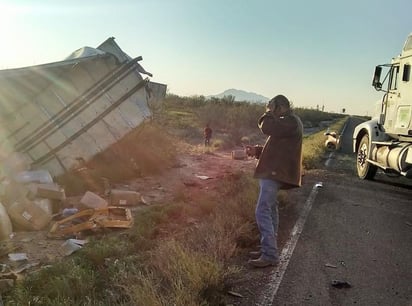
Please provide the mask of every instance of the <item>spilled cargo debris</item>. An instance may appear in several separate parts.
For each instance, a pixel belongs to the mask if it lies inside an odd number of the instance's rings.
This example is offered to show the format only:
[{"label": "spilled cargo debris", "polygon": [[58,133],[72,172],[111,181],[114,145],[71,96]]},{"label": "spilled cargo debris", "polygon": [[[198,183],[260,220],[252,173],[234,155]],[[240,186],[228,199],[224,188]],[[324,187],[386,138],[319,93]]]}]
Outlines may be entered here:
[{"label": "spilled cargo debris", "polygon": [[110,198],[110,205],[113,206],[132,206],[137,205],[141,203],[144,203],[144,200],[139,192],[127,190],[112,189],[109,194]]},{"label": "spilled cargo debris", "polygon": [[54,223],[49,232],[48,236],[52,238],[62,238],[68,236],[72,236],[83,231],[90,230],[95,230],[103,228],[131,228],[133,224],[133,220],[130,209],[119,207],[109,207],[102,208],[94,208],[86,209]]},{"label": "spilled cargo debris", "polygon": [[80,249],[87,243],[87,240],[73,239],[67,239],[61,246],[62,251],[65,256],[68,256]]}]

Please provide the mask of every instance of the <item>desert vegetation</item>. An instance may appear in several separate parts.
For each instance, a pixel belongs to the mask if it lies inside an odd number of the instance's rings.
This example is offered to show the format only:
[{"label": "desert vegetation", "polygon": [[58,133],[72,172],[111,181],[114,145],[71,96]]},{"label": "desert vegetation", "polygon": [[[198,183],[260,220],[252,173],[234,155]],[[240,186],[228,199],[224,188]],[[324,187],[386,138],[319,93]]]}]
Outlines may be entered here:
[{"label": "desert vegetation", "polygon": [[[93,237],[86,247],[71,256],[27,276],[5,297],[7,305],[142,305],[146,306],[175,305],[224,305],[226,289],[232,276],[242,272],[233,260],[239,253],[255,244],[258,238],[254,217],[254,211],[258,188],[250,173],[244,173],[239,171],[226,177],[214,192],[199,195],[196,205],[187,200],[183,193],[177,189],[173,202],[155,204],[140,211],[135,216],[134,226],[130,231],[102,233]],[[103,189],[102,176],[114,181],[123,181],[138,176],[161,174],[163,169],[175,165],[180,150],[191,150],[200,154],[212,154],[216,150],[225,150],[247,143],[259,143],[264,139],[256,126],[256,121],[264,109],[263,105],[244,102],[236,102],[230,97],[208,100],[203,97],[183,97],[168,95],[163,104],[154,110],[153,120],[138,128],[121,141],[86,164],[82,172],[76,171],[58,179],[73,194],[87,189],[98,190]],[[324,130],[320,131],[304,139],[304,167],[308,169],[316,167],[323,156]],[[324,113],[316,110],[295,108],[303,121],[315,126],[324,121],[334,122],[330,128],[339,131],[345,120],[343,115]],[[214,130],[213,145],[209,152],[199,148],[202,136],[202,129],[206,123],[210,123]]]},{"label": "desert vegetation", "polygon": [[[263,141],[264,137],[257,128],[256,122],[265,109],[265,104],[258,103],[240,102],[235,101],[233,96],[229,96],[219,99],[216,98],[208,99],[202,96],[194,97],[181,97],[174,95],[168,95],[160,108],[156,110],[155,115],[157,119],[167,126],[171,126],[172,129],[178,127],[180,133],[184,132],[178,136],[188,139],[199,139],[201,136],[202,128],[208,123],[212,125],[219,133],[219,140],[216,146],[223,148],[230,148],[248,141],[253,143]],[[345,117],[344,115],[324,112],[314,109],[301,108],[297,107],[294,110],[296,114],[300,116],[305,126],[314,127],[320,127],[323,122],[331,122]]]}]

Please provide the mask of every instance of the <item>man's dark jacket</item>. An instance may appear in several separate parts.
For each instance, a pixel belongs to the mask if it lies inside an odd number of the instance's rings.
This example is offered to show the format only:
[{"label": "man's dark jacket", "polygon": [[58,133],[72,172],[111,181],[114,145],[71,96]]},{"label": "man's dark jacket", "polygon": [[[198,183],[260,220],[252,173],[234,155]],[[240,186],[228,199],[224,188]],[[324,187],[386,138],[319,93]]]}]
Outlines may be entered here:
[{"label": "man's dark jacket", "polygon": [[272,179],[281,183],[281,189],[286,189],[301,186],[302,168],[302,146],[303,126],[299,117],[291,111],[281,117],[275,117],[272,112],[267,112],[261,116],[258,122],[258,126],[264,134],[269,136],[266,141],[256,167],[254,177],[264,179]]}]

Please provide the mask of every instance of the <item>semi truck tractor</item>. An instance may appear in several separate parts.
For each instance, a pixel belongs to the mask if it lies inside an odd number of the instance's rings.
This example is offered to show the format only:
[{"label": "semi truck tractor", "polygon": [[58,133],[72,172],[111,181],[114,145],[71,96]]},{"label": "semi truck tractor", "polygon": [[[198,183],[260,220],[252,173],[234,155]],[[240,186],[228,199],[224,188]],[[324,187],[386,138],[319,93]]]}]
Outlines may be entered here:
[{"label": "semi truck tractor", "polygon": [[356,154],[356,158],[357,172],[360,179],[373,179],[378,169],[380,169],[387,174],[412,178],[412,80],[411,76],[412,54],[412,32],[408,37],[400,54],[392,59],[390,64],[385,64],[376,66],[373,78],[372,85],[376,90],[384,92],[382,98],[376,105],[375,113],[371,120],[362,123],[356,126],[353,135],[353,150]]}]

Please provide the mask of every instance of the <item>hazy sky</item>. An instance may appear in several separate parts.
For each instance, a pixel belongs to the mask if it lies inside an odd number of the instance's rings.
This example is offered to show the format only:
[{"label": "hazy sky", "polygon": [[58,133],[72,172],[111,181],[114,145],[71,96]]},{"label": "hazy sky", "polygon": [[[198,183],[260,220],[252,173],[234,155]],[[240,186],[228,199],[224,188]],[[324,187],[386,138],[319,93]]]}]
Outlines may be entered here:
[{"label": "hazy sky", "polygon": [[143,56],[142,66],[153,74],[153,81],[167,84],[169,92],[184,96],[219,94],[230,87],[258,93],[268,97],[281,93],[289,97],[295,106],[312,107],[324,105],[326,111],[340,112],[343,107],[351,114],[370,115],[375,101],[382,95],[372,88],[371,81],[375,65],[389,62],[391,58],[399,54],[407,37],[412,31],[412,0],[406,0],[312,0],[255,1],[229,0],[119,0],[115,1],[41,0],[0,0],[0,27],[2,43],[0,50],[0,69],[35,65],[62,60],[75,50],[84,46],[96,47],[107,38],[113,36],[122,49],[132,57]]}]

